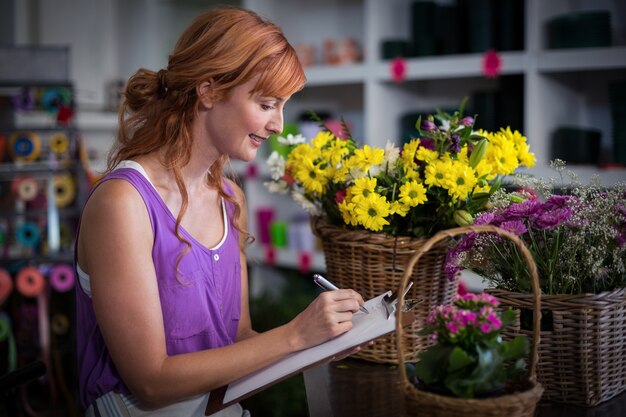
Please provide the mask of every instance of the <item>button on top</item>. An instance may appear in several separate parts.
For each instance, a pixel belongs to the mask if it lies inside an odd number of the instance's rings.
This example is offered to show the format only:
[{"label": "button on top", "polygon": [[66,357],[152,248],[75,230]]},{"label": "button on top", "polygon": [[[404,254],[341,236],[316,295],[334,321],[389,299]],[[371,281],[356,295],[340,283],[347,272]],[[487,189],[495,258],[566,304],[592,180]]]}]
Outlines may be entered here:
[{"label": "button on top", "polygon": [[219,259],[219,254],[214,254],[213,257],[215,261],[218,261]]}]

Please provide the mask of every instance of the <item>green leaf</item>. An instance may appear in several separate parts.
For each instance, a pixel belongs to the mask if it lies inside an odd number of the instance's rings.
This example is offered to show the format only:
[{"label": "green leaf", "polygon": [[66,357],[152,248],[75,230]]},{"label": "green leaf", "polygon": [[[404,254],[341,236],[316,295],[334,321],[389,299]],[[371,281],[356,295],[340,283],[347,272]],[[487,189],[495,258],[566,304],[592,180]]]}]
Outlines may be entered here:
[{"label": "green leaf", "polygon": [[435,345],[423,351],[419,355],[419,360],[415,365],[415,373],[420,380],[426,384],[433,384],[441,380],[444,373],[442,370],[446,369],[448,358],[450,355],[451,347],[439,345]]},{"label": "green leaf", "polygon": [[448,364],[448,371],[452,373],[457,371],[470,365],[474,363],[475,359],[473,358],[466,352],[461,348],[457,346],[451,351]]},{"label": "green leaf", "polygon": [[529,343],[527,338],[523,336],[518,336],[510,341],[504,343],[503,356],[505,360],[515,359],[524,357],[528,354],[529,350]]}]

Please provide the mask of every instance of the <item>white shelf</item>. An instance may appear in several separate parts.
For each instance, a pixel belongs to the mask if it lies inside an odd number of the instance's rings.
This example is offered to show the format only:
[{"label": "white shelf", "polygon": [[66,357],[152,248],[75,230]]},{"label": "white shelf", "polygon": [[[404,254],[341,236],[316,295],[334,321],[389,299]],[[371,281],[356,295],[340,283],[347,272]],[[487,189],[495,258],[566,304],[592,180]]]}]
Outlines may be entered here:
[{"label": "white shelf", "polygon": [[626,47],[622,46],[607,48],[593,48],[562,50],[546,50],[537,54],[537,69],[541,72],[547,73],[554,72],[590,71],[597,70],[626,69]]},{"label": "white shelf", "polygon": [[[407,59],[407,69],[406,80],[434,80],[439,79],[462,78],[485,77],[481,66],[485,54],[468,54],[466,55],[454,55],[424,58],[413,58]],[[523,52],[503,52],[499,54],[502,61],[501,75],[505,75],[522,74],[527,66],[527,54]],[[376,65],[375,75],[378,80],[387,81],[391,81],[390,62],[382,62]]]},{"label": "white shelf", "polygon": [[316,86],[337,85],[356,83],[364,83],[366,76],[366,66],[363,64],[353,64],[349,65],[326,66],[319,65],[306,68],[305,71],[307,78],[307,86],[312,87]]}]

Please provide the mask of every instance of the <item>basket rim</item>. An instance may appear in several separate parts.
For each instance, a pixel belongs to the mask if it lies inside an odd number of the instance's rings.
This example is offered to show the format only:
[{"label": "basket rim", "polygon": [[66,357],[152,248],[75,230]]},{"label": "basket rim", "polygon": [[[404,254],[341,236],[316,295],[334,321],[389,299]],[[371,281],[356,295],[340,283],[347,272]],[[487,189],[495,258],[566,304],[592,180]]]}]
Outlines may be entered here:
[{"label": "basket rim", "polygon": [[[541,291],[538,276],[537,267],[531,254],[524,242],[517,236],[501,228],[490,225],[474,225],[442,230],[433,236],[407,261],[404,275],[398,288],[406,288],[414,268],[422,256],[440,241],[469,233],[495,233],[512,241],[518,248],[529,269],[531,277],[533,304],[533,328],[531,346],[531,350],[529,354],[529,368],[528,381],[533,385],[538,385],[537,380],[537,370],[540,336],[541,304]],[[404,332],[402,322],[403,309],[397,309],[396,316],[396,332],[398,363],[402,379],[405,385],[409,384],[413,385],[409,380],[404,364]],[[398,305],[403,305],[405,301],[403,291],[399,291]],[[441,395],[431,394],[440,397]]]},{"label": "basket rim", "polygon": [[432,236],[424,237],[420,237],[406,236],[402,235],[398,236],[391,235],[381,232],[377,232],[359,229],[352,229],[347,226],[341,226],[330,223],[326,218],[319,216],[311,216],[310,220],[312,233],[323,241],[337,243],[356,245],[370,244],[385,248],[394,248],[398,250],[409,249],[413,250],[422,246]]}]

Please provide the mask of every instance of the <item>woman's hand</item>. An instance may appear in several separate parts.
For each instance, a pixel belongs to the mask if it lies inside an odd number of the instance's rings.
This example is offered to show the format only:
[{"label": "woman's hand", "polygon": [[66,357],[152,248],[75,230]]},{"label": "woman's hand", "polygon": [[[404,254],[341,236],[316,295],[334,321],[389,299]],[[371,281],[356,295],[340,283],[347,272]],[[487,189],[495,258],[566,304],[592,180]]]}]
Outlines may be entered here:
[{"label": "woman's hand", "polygon": [[304,311],[303,311],[290,322],[295,336],[294,342],[297,350],[304,349],[324,342],[348,331],[352,328],[352,315],[359,310],[360,306],[364,304],[363,298],[354,290],[346,289],[322,292]]}]

